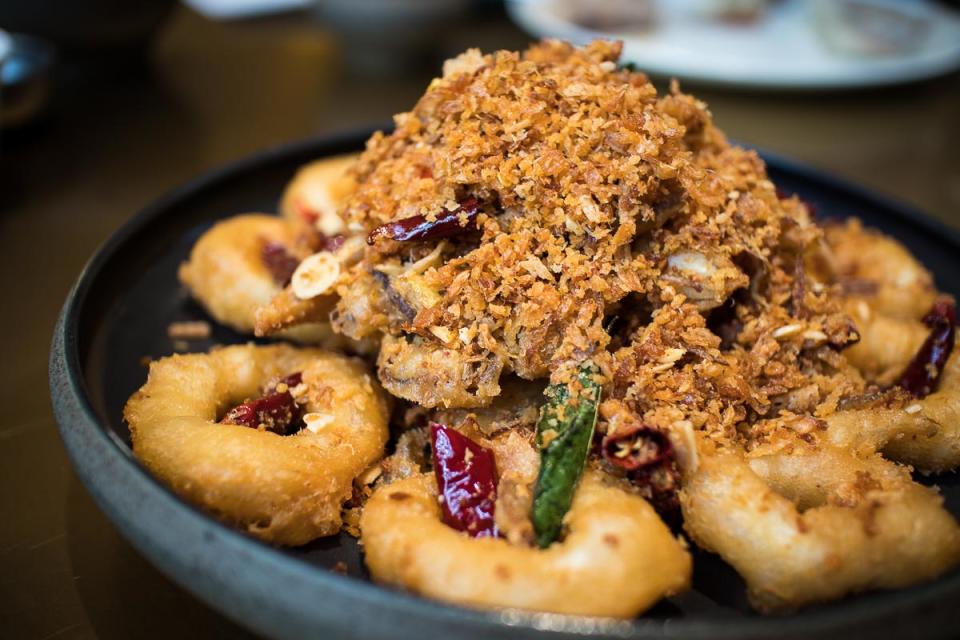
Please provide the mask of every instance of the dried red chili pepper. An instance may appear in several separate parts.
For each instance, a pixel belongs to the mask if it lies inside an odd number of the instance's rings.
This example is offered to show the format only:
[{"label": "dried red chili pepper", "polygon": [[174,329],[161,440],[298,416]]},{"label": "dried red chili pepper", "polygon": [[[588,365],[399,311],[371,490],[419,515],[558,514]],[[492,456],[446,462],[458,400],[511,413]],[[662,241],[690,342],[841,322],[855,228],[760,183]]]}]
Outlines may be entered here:
[{"label": "dried red chili pepper", "polygon": [[296,372],[278,380],[274,383],[268,386],[267,390],[273,392],[279,385],[284,385],[289,389],[299,386],[302,382],[302,372]]},{"label": "dried red chili pepper", "polygon": [[431,422],[432,461],[440,495],[444,523],[473,537],[496,537],[498,533],[494,520],[494,510],[496,499],[497,477],[493,452],[468,438],[457,431],[438,423]]},{"label": "dried red chili pepper", "polygon": [[289,284],[293,274],[299,264],[299,260],[295,256],[291,255],[283,245],[273,242],[266,242],[263,246],[261,252],[261,259],[272,275],[274,280],[278,285],[283,287]]},{"label": "dried red chili pepper", "polygon": [[640,488],[642,493],[661,515],[668,515],[676,511],[679,506],[679,499],[677,494],[679,487],[679,470],[676,464],[676,453],[666,432],[637,423],[630,427],[605,437],[601,444],[601,454],[609,464],[624,469],[632,483]]},{"label": "dried red chili pepper", "polygon": [[[219,422],[226,424],[234,424],[258,429],[262,424],[266,430],[282,435],[286,435],[298,431],[301,424],[302,413],[289,389],[298,386],[303,380],[299,372],[282,379],[269,387],[264,395],[236,406],[229,410]],[[286,385],[283,391],[276,391],[282,385]]]},{"label": "dried red chili pepper", "polygon": [[[474,228],[476,216],[479,210],[479,202],[473,198],[469,198],[462,201],[456,209],[450,210],[445,209],[436,215],[435,219],[429,221],[425,215],[418,215],[386,223],[376,228],[368,234],[367,243],[373,245],[379,238],[388,238],[399,242],[445,238],[462,233]],[[466,224],[462,223],[462,216],[466,216]]]},{"label": "dried red chili pepper", "polygon": [[640,424],[636,424],[628,428],[604,437],[601,446],[603,458],[609,463],[628,471],[634,471],[655,466],[674,459],[674,450],[668,436],[662,431]]},{"label": "dried red chili pepper", "polygon": [[923,319],[924,323],[932,330],[901,376],[898,385],[916,397],[924,398],[935,390],[955,342],[956,306],[949,300],[942,299],[937,301]]}]

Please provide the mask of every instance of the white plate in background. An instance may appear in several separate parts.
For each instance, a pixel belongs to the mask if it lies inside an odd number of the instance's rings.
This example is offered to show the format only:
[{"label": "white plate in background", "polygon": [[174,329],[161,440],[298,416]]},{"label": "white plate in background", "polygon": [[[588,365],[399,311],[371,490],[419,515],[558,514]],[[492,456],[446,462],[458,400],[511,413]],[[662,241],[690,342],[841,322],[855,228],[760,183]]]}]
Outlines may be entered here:
[{"label": "white plate in background", "polygon": [[623,61],[634,62],[639,69],[649,73],[699,82],[748,88],[799,89],[804,90],[858,88],[896,84],[936,77],[960,68],[960,14],[933,3],[916,3],[915,7],[930,16],[928,33],[916,50],[881,56],[862,56],[841,53],[829,47],[815,24],[816,3],[802,0],[787,0],[773,4],[759,20],[750,24],[729,24],[707,19],[695,0],[664,0],[652,3],[655,17],[648,28],[597,30],[576,24],[566,17],[564,8],[571,0],[507,0],[508,11],[515,22],[537,37],[555,37],[581,44],[597,38],[616,38],[624,41]]}]

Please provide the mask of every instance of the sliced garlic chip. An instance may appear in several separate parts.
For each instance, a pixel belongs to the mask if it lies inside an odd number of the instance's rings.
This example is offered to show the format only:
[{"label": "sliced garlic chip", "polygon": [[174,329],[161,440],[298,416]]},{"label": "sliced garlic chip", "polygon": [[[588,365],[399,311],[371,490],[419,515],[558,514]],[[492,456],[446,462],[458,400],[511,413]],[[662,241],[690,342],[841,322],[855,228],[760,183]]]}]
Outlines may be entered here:
[{"label": "sliced garlic chip", "polygon": [[346,227],[341,217],[336,212],[336,210],[328,207],[319,210],[319,214],[315,226],[320,232],[329,237],[337,235],[343,232]]},{"label": "sliced garlic chip", "polygon": [[302,261],[293,274],[291,281],[291,287],[294,294],[298,299],[307,300],[326,293],[331,290],[339,277],[341,268],[340,261],[331,252],[321,251],[308,257]]}]

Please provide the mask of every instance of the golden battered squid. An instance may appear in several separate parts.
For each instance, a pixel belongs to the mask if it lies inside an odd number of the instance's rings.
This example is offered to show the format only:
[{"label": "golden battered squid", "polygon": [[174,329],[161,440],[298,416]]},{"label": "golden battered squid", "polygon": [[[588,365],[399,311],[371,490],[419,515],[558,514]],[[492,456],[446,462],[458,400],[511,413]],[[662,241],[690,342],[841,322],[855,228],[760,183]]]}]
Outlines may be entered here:
[{"label": "golden battered squid", "polygon": [[338,212],[342,204],[356,188],[356,181],[348,170],[356,161],[360,154],[347,154],[314,161],[302,167],[285,189],[280,206],[281,215],[288,220],[307,224],[328,237],[332,237],[346,232],[346,227]]},{"label": "golden battered squid", "polygon": [[844,352],[847,358],[869,381],[885,386],[891,384],[907,365],[929,332],[920,320],[929,310],[938,296],[931,275],[901,243],[875,230],[864,228],[860,220],[852,219],[842,224],[829,224],[825,228],[827,275],[842,287],[844,308],[856,324],[861,339]]},{"label": "golden battered squid", "polygon": [[945,365],[936,391],[923,398],[911,398],[906,393],[890,399],[887,406],[873,407],[838,412],[826,418],[828,439],[836,445],[864,454],[880,451],[888,458],[911,465],[920,471],[937,473],[951,470],[960,465],[960,355],[955,348]]},{"label": "golden battered squid", "polygon": [[882,386],[886,386],[894,382],[915,355],[920,346],[929,334],[929,329],[920,320],[899,318],[877,314],[864,300],[857,300],[852,303],[848,302],[845,306],[856,325],[861,340],[843,352],[847,359],[866,379]]},{"label": "golden battered squid", "polygon": [[268,302],[256,310],[254,325],[255,334],[259,336],[281,335],[286,331],[294,330],[305,324],[329,322],[330,314],[337,301],[336,286],[346,268],[359,260],[363,251],[364,241],[362,237],[355,236],[347,238],[340,237],[335,243],[304,258],[293,271],[289,283]]},{"label": "golden battered squid", "polygon": [[[263,214],[248,214],[232,217],[217,223],[200,237],[192,249],[189,259],[179,267],[179,279],[214,319],[242,333],[253,333],[257,309],[268,303],[281,292],[303,256],[303,250],[297,248],[298,240],[295,227],[279,217]],[[322,344],[329,347],[342,345],[348,341],[333,333],[328,321],[318,315],[316,321],[291,328],[277,336],[307,343]]]},{"label": "golden battered squid", "polygon": [[698,463],[685,468],[681,502],[686,530],[700,547],[716,552],[745,578],[752,604],[763,612],[788,610],[866,590],[896,588],[930,579],[950,569],[960,561],[960,527],[945,509],[939,494],[912,481],[909,470],[874,455],[863,458],[825,444],[804,449],[801,441],[791,453],[776,453],[747,459],[741,452],[730,450],[713,451],[701,443]]},{"label": "golden battered squid", "polygon": [[254,322],[256,335],[282,335],[305,324],[318,323],[326,324],[337,299],[334,287],[344,267],[360,259],[364,245],[362,229],[349,230],[341,217],[339,210],[343,203],[356,189],[356,181],[348,170],[356,162],[357,154],[348,154],[316,161],[301,168],[285,190],[281,203],[281,215],[305,236],[312,240],[312,251],[308,251],[291,274],[290,280],[273,296],[259,305]]},{"label": "golden battered squid", "polygon": [[353,479],[382,457],[388,434],[389,402],[361,361],[319,350],[294,348],[286,345],[264,346],[243,345],[221,348],[206,354],[175,355],[152,363],[146,384],[127,402],[123,415],[129,425],[135,455],[179,495],[262,540],[281,545],[299,545],[341,530],[341,504],[351,496]]},{"label": "golden battered squid", "polygon": [[931,274],[901,243],[875,230],[864,228],[858,219],[852,219],[843,224],[825,226],[825,237],[832,254],[832,268],[846,291],[848,298],[865,301],[874,313],[893,318],[920,320],[938,297]]},{"label": "golden battered squid", "polygon": [[[910,366],[927,370],[924,375],[940,381],[915,397],[905,392],[889,392],[867,407],[837,412],[827,418],[829,440],[835,444],[866,456],[879,451],[889,458],[911,465],[924,472],[944,472],[960,466],[960,372],[956,354],[945,359],[953,342],[954,306],[949,300],[937,297],[930,274],[900,243],[875,231],[864,229],[857,219],[844,224],[827,227],[826,234],[835,270],[845,290],[845,306],[858,327],[860,341],[845,352],[847,359],[869,380],[883,387],[898,385]],[[912,364],[915,358],[937,358],[931,350],[939,351],[946,362]],[[948,341],[937,347],[931,340]]]},{"label": "golden battered squid", "polygon": [[380,487],[367,502],[360,524],[367,565],[376,581],[397,586],[437,599],[479,608],[515,608],[569,614],[628,618],[637,615],[662,598],[683,591],[690,585],[691,556],[644,499],[603,482],[598,474],[588,473],[582,480],[565,522],[569,531],[565,539],[545,549],[515,545],[499,537],[472,538],[442,523],[435,480],[427,475],[415,476]]}]

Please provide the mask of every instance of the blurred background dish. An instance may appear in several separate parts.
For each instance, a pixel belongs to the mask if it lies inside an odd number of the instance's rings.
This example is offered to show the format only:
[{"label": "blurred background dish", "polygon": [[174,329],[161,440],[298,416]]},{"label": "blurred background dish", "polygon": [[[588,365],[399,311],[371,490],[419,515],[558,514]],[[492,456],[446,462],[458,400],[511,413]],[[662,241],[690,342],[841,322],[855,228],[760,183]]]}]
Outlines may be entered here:
[{"label": "blurred background dish", "polygon": [[531,34],[585,43],[598,37],[617,38],[624,40],[624,59],[650,73],[705,83],[735,87],[798,90],[846,89],[890,85],[935,77],[960,68],[960,13],[944,4],[919,0],[609,0],[508,0],[507,7],[513,19]]},{"label": "blurred background dish", "polygon": [[312,0],[185,0],[185,4],[208,18],[227,20],[247,18],[274,13],[308,8]]},{"label": "blurred background dish", "polygon": [[438,32],[459,19],[470,8],[471,0],[314,0],[315,14],[319,20],[333,30],[352,67],[372,72],[389,72],[411,63],[430,49]]},{"label": "blurred background dish", "polygon": [[8,56],[12,46],[12,40],[9,35],[4,31],[0,29],[0,68]]},{"label": "blurred background dish", "polygon": [[50,89],[50,76],[55,57],[53,47],[43,39],[21,35],[11,35],[0,31],[0,129],[8,129],[21,126],[29,122],[41,112],[47,101]]},{"label": "blurred background dish", "polygon": [[24,33],[45,38],[60,47],[82,50],[124,47],[143,47],[149,43],[149,37],[157,31],[177,2],[173,0],[45,0],[38,2],[26,0],[11,0],[0,3],[0,26],[10,32]]}]

